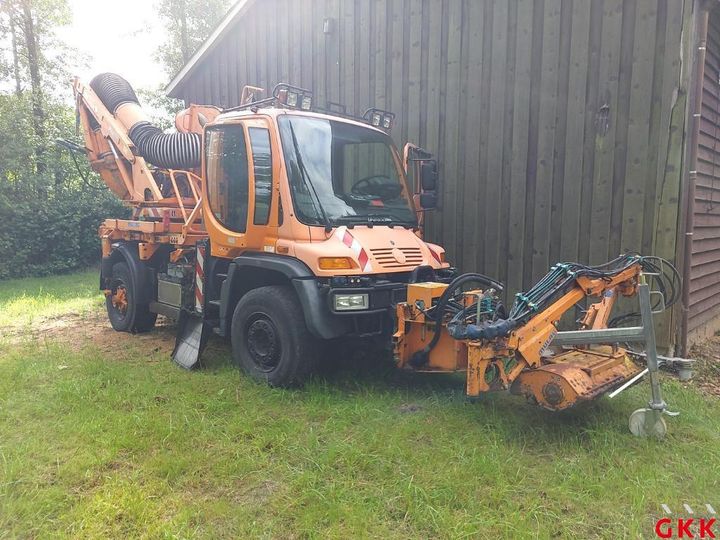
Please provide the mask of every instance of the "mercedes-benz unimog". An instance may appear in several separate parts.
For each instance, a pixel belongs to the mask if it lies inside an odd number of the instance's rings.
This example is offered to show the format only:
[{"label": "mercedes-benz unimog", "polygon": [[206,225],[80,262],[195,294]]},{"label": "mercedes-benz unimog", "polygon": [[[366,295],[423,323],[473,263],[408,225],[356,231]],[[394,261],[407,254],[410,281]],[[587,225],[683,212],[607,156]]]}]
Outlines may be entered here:
[{"label": "mercedes-benz unimog", "polygon": [[[637,434],[663,435],[665,404],[660,395],[652,313],[672,305],[680,289],[677,271],[665,260],[628,254],[595,268],[575,263],[557,264],[533,287],[507,303],[502,283],[478,273],[456,276],[441,247],[423,240],[424,212],[437,206],[438,166],[426,150],[407,144],[401,156],[389,136],[395,118],[391,112],[371,108],[360,118],[316,108],[309,90],[279,83],[267,98],[261,88],[245,86],[238,107],[222,110],[216,107],[192,105],[176,116],[174,132],[165,133],[148,121],[131,86],[119,76],[105,72],[86,85],[76,78],[73,84],[88,160],[110,189],[132,209],[130,219],[106,219],[99,229],[102,247],[100,287],[105,292],[108,315],[114,329],[133,333],[151,330],[159,313],[179,321],[173,360],[188,369],[197,366],[210,333],[231,338],[233,361],[254,378],[278,387],[299,384],[314,371],[323,343],[356,339],[360,347],[373,341],[393,346],[399,368],[436,373],[465,372],[468,396],[496,390],[510,390],[549,410],[561,410],[608,393],[615,395],[650,373],[652,401],[631,415],[630,428]],[[641,310],[634,316],[610,317],[617,298],[638,296]],[[583,304],[576,330],[558,331],[562,316]],[[614,329],[618,320],[640,324]],[[645,352],[631,349],[631,343],[645,343]]]}]

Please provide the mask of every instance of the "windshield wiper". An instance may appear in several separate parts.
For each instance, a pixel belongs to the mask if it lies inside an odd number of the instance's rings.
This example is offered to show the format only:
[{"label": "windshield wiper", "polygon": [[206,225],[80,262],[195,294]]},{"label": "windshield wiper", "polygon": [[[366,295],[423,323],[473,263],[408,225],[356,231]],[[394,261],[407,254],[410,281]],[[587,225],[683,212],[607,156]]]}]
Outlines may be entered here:
[{"label": "windshield wiper", "polygon": [[320,214],[324,221],[326,229],[331,226],[329,219],[323,208],[320,200],[314,185],[310,179],[299,149],[299,145],[295,133],[291,119],[288,123],[299,168],[301,177],[306,187],[314,195],[315,199],[311,198],[312,204],[317,214]]}]

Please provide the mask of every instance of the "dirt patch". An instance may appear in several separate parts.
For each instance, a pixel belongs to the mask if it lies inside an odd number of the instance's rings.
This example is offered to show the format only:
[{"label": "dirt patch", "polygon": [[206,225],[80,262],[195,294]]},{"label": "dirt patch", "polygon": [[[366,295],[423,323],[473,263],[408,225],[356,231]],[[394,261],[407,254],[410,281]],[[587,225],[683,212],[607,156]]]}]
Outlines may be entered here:
[{"label": "dirt patch", "polygon": [[[35,319],[31,324],[23,326],[10,326],[0,327],[0,332],[12,343],[18,343],[29,340],[37,342],[42,341],[52,341],[61,343],[76,351],[90,344],[106,352],[122,350],[128,339],[128,334],[113,330],[105,312],[102,308],[83,313],[69,313],[51,317]],[[143,343],[144,350],[171,353],[174,345],[176,327],[174,322],[162,316],[158,316],[155,329],[151,332],[134,336],[133,339]]]},{"label": "dirt patch", "polygon": [[705,393],[716,397],[720,397],[720,336],[716,335],[701,344],[693,346],[690,352],[690,357],[697,360],[694,377],[694,383]]},{"label": "dirt patch", "polygon": [[421,405],[413,403],[406,403],[399,406],[398,409],[399,412],[405,414],[410,414],[420,412],[423,408]]}]

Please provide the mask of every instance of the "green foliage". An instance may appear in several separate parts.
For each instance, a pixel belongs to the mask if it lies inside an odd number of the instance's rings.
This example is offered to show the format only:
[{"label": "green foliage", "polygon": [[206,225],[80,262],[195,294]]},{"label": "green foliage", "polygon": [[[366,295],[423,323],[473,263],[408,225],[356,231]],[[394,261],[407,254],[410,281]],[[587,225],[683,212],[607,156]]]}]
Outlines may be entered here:
[{"label": "green foliage", "polygon": [[[80,144],[73,109],[62,100],[70,91],[62,57],[73,53],[57,38],[55,29],[71,20],[68,0],[7,0],[0,3],[0,77],[11,84],[0,84],[0,219],[5,231],[0,238],[0,279],[30,275],[41,276],[70,270],[97,261],[99,257],[98,225],[103,219],[124,216],[128,212],[109,192],[89,167],[85,155],[76,156],[77,165],[70,152],[56,145],[57,139],[68,139]],[[158,54],[170,74],[179,69],[212,30],[224,13],[228,0],[160,0],[156,7],[168,26],[168,39]],[[167,98],[158,90],[146,90],[140,94],[152,119],[164,128],[171,126],[168,120],[183,106],[180,102]]]},{"label": "green foliage", "polygon": [[164,92],[163,88],[150,89],[148,88],[138,88],[136,92],[144,111],[148,116],[151,122],[162,129],[174,128],[174,119],[177,113],[185,108],[184,102],[180,100],[168,97]]},{"label": "green foliage", "polygon": [[58,139],[70,139],[78,142],[74,110],[61,99],[71,91],[61,55],[68,53],[65,45],[56,39],[55,28],[68,22],[70,15],[67,0],[10,0],[0,5],[0,43],[11,45],[0,49],[0,74],[15,81],[11,88],[0,87],[0,98],[0,222],[5,227],[0,239],[0,279],[17,276],[39,276],[63,272],[99,261],[98,225],[105,218],[123,216],[128,212],[89,169],[85,156],[76,156],[80,171],[71,153],[55,144]]},{"label": "green foliage", "polygon": [[106,190],[96,191],[90,189],[62,191],[54,196],[46,199],[29,196],[22,191],[16,192],[4,188],[0,193],[0,216],[5,232],[0,238],[0,279],[30,275],[39,276],[59,273],[98,262],[100,257],[100,245],[97,234],[97,226],[107,217],[120,216],[126,213],[120,202]]},{"label": "green foliage", "polygon": [[229,0],[159,0],[156,5],[157,12],[164,21],[167,39],[157,52],[156,57],[165,67],[166,73],[170,76],[174,76],[184,65],[209,35],[225,14]]},{"label": "green foliage", "polygon": [[63,272],[97,262],[99,258],[98,224],[105,218],[125,216],[127,211],[89,168],[85,156],[76,156],[80,171],[78,171],[70,153],[54,144],[56,139],[74,139],[74,115],[72,109],[64,105],[45,100],[46,133],[43,142],[46,149],[44,156],[46,168],[38,173],[35,150],[39,142],[32,127],[30,95],[24,93],[20,95],[0,95],[0,216],[5,232],[0,238],[0,279],[33,275],[37,276]]}]

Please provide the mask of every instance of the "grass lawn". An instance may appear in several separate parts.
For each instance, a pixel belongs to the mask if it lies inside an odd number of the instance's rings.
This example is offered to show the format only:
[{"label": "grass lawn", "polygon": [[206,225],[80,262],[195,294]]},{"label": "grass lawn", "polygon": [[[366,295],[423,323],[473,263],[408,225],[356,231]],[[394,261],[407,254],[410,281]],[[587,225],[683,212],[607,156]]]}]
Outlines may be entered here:
[{"label": "grass lawn", "polygon": [[[349,367],[296,391],[275,390],[256,384],[229,365],[229,347],[221,341],[211,342],[206,369],[187,373],[168,361],[173,342],[172,328],[138,336],[115,334],[99,313],[102,303],[94,271],[56,278],[0,282],[0,469],[0,537],[285,538],[326,537],[437,538],[534,537],[594,538],[651,537],[653,520],[663,514],[659,504],[720,507],[720,400],[669,379],[663,383],[667,401],[682,415],[668,420],[669,436],[663,441],[635,439],[626,428],[628,414],[648,401],[648,385],[639,385],[619,397],[557,415],[533,408],[511,395],[491,395],[470,403],[463,395],[462,377],[406,375],[389,369]],[[42,330],[44,320],[56,321],[66,315],[74,323],[48,336]]]}]

